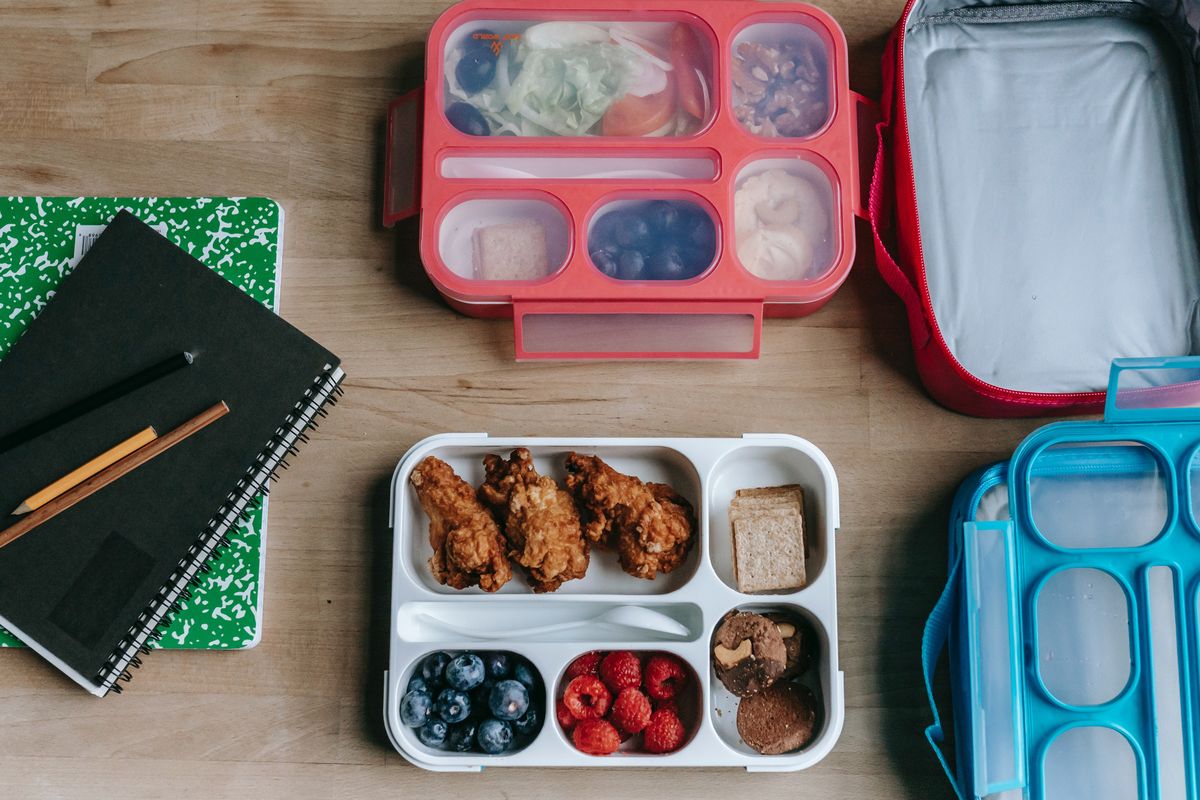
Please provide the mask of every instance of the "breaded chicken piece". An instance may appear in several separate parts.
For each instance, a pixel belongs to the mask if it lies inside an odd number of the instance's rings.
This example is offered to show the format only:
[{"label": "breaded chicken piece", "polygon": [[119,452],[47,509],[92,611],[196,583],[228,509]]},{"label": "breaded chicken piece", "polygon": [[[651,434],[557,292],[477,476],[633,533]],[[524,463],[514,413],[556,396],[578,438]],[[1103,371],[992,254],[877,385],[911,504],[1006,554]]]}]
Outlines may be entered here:
[{"label": "breaded chicken piece", "polygon": [[691,504],[665,484],[645,483],[638,478],[615,471],[598,457],[571,453],[567,457],[567,485],[582,509],[585,537],[595,544],[616,550],[622,567],[629,575],[652,580],[658,573],[669,573],[683,563],[694,542],[695,520]]},{"label": "breaded chicken piece", "polygon": [[421,506],[430,519],[429,537],[433,552],[429,565],[438,583],[458,589],[479,585],[484,591],[495,592],[511,579],[512,573],[506,552],[504,539],[492,515],[478,501],[471,486],[461,479],[448,464],[432,455],[424,459],[413,469],[409,479],[417,493]]},{"label": "breaded chicken piece", "polygon": [[534,592],[553,592],[566,581],[584,577],[589,564],[590,546],[583,538],[579,513],[571,496],[550,477],[539,475],[526,448],[518,448],[512,452],[508,462],[495,455],[485,455],[486,480],[478,492],[478,499],[492,510],[507,539],[509,556],[525,569]]}]

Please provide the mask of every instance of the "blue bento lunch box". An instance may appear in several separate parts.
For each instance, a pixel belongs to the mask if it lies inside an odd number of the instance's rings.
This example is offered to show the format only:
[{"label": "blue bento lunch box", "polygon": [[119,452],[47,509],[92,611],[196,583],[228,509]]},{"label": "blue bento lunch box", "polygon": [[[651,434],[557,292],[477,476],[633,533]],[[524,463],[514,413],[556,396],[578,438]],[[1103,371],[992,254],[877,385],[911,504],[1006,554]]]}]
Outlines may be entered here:
[{"label": "blue bento lunch box", "polygon": [[[925,731],[959,798],[998,800],[1119,800],[1198,797],[1195,744],[1198,653],[1197,604],[1200,581],[1200,357],[1114,361],[1103,421],[1053,423],[1030,434],[1009,461],[974,472],[959,489],[950,519],[950,579],[925,628],[922,649],[924,676],[935,720]],[[955,755],[953,767],[945,751],[945,733],[932,688],[934,669],[943,650],[949,650]]]}]

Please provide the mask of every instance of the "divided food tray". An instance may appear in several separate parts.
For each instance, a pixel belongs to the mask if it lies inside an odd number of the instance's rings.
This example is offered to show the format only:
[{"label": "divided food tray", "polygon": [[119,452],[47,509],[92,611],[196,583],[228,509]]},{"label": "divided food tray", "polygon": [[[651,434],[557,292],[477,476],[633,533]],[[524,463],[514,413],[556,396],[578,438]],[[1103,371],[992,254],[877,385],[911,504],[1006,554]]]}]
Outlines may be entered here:
[{"label": "divided food tray", "polygon": [[[384,220],[386,225],[420,211],[421,258],[431,280],[453,308],[478,317],[513,317],[517,358],[709,357],[756,358],[760,352],[762,317],[808,315],[826,303],[846,278],[854,258],[854,215],[865,216],[858,158],[858,117],[868,101],[849,90],[847,48],[843,32],[831,16],[808,4],[658,0],[560,0],[552,9],[526,1],[465,0],[441,14],[428,37],[425,89],[397,99],[388,111]],[[679,135],[608,135],[600,122],[588,135],[512,135],[501,126],[490,135],[469,135],[452,124],[446,109],[474,96],[459,85],[454,60],[484,39],[501,65],[521,46],[525,30],[541,22],[581,23],[645,42],[663,65],[676,27],[689,31],[704,88],[705,114]],[[712,257],[677,279],[651,278],[668,272],[603,272],[596,222],[618,207],[655,200],[681,202],[713,225]],[[733,68],[751,66],[734,51],[742,42],[812,48],[824,85],[825,113],[799,135],[773,135],[735,103]],[[766,170],[778,170],[809,182],[807,240],[813,252],[807,267],[783,270],[743,262],[734,203],[736,189]],[[546,271],[531,279],[487,279],[480,273],[475,237],[478,228],[534,219],[545,233]],[[741,204],[752,236],[754,204]],[[761,238],[757,254],[770,249]]]},{"label": "divided food tray", "polygon": [[[803,439],[784,434],[746,435],[742,439],[492,438],[484,434],[443,434],[422,441],[405,454],[393,477],[390,515],[394,543],[389,665],[385,678],[385,723],[395,748],[416,766],[439,771],[473,771],[488,766],[737,766],[753,771],[793,771],[814,765],[831,750],[840,733],[844,715],[843,677],[838,660],[835,539],[839,523],[838,483],[831,464],[821,451]],[[572,451],[599,456],[615,469],[648,481],[666,482],[692,503],[697,515],[697,540],[686,562],[675,571],[650,581],[622,573],[612,554],[594,550],[587,575],[548,594],[533,594],[519,573],[497,593],[487,594],[476,588],[459,591],[437,584],[429,569],[428,520],[407,480],[415,465],[430,454],[444,460],[473,487],[483,482],[483,456],[493,453],[505,456],[516,447],[528,447],[540,472],[562,482],[564,458]],[[685,661],[699,678],[694,721],[685,746],[664,756],[621,751],[609,756],[590,756],[575,749],[554,718],[554,702],[563,671],[578,656],[591,650],[669,651]],[[546,717],[540,732],[524,749],[496,756],[428,749],[399,719],[399,704],[414,671],[426,654],[438,651],[509,651],[527,658],[540,673],[546,694],[538,699]],[[737,700],[716,678],[711,667],[711,639],[717,623],[729,610],[788,610],[809,623],[817,635],[817,662],[802,679],[817,696],[817,732],[802,750],[784,755],[761,755],[740,741],[735,724]],[[805,533],[809,540],[808,579],[804,588],[790,593],[746,595],[736,591],[728,507],[737,488],[800,484],[805,490]],[[623,604],[658,610],[688,629],[682,638],[625,628],[598,625],[514,640],[465,637],[419,621],[424,613],[459,627],[476,627],[486,632],[586,619]]]}]

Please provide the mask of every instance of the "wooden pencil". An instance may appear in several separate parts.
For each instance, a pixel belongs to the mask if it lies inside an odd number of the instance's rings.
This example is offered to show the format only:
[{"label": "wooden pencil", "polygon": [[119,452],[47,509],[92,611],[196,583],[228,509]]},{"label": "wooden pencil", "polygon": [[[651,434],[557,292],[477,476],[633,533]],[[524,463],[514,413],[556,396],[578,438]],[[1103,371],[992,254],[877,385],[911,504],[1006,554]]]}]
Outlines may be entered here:
[{"label": "wooden pencil", "polygon": [[17,523],[0,532],[0,548],[4,547],[81,501],[188,438],[230,412],[228,405],[222,401],[165,434],[142,447],[27,515]]},{"label": "wooden pencil", "polygon": [[153,426],[146,428],[55,481],[43,489],[29,496],[11,513],[15,516],[26,514],[46,504],[75,486],[144,446],[158,436]]}]

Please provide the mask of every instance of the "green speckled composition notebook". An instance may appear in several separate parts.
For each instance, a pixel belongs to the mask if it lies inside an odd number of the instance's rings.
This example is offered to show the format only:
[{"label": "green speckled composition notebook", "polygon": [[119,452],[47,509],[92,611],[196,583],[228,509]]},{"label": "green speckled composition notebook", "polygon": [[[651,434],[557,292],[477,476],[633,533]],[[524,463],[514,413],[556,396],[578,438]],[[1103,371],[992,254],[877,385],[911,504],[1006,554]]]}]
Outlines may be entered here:
[{"label": "green speckled composition notebook", "polygon": [[[225,405],[221,418],[62,509],[0,547],[0,625],[94,696],[121,691],[153,640],[160,640],[195,590],[229,592],[235,579],[211,573],[220,553],[244,553],[235,541],[240,522],[342,392],[341,359],[151,226],[174,221],[170,214],[146,221],[124,208],[110,220],[0,361],[0,436],[17,441],[0,454],[0,509],[12,507],[77,466],[81,459],[128,437],[130,426],[173,432],[201,409]],[[239,240],[264,241],[277,230],[276,215],[248,214],[245,232],[232,228],[233,208],[216,201],[210,221],[217,227],[197,250],[218,268],[234,264]],[[21,431],[180,352],[193,356],[184,364],[22,439]],[[194,607],[202,626],[227,617],[239,599],[236,594]]]},{"label": "green speckled composition notebook", "polygon": [[[277,281],[282,252],[283,213],[276,202],[265,198],[218,198],[0,197],[0,359],[4,356],[45,305],[63,278],[70,273],[101,229],[124,208],[262,304],[277,311]],[[164,648],[235,649],[255,646],[260,635],[267,513],[266,498],[260,496],[252,511],[229,537],[232,544],[212,565],[155,646]],[[21,647],[21,643],[0,628],[0,647]]]}]

